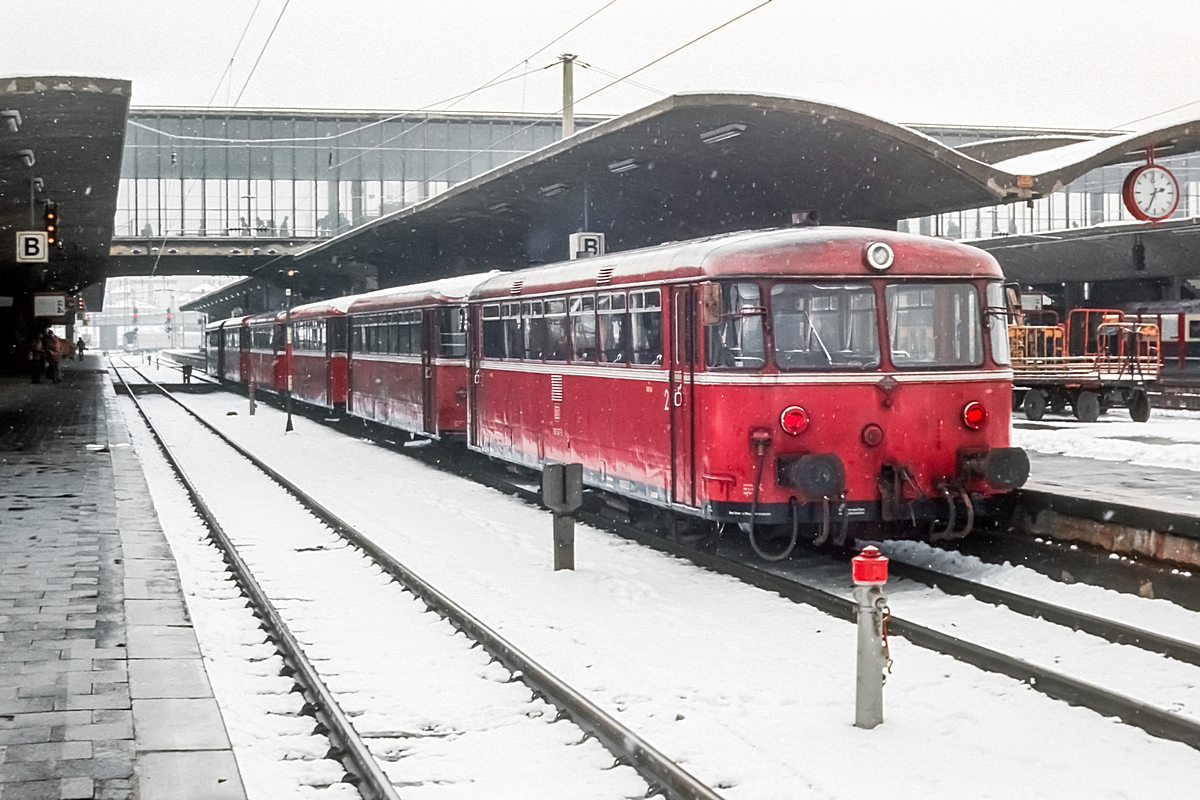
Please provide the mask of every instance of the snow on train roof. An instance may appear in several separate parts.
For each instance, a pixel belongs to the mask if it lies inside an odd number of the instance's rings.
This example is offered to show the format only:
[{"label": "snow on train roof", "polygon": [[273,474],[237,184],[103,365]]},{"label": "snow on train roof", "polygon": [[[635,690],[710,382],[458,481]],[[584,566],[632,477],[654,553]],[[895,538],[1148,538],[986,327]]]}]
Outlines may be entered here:
[{"label": "snow on train roof", "polygon": [[998,277],[1002,274],[997,261],[983,250],[936,238],[876,229],[841,227],[789,228],[727,234],[516,271],[500,275],[479,285],[471,295],[473,299],[654,281],[747,274],[783,274],[822,277],[878,277],[882,274],[865,265],[864,248],[874,242],[886,242],[896,254],[894,264],[884,275],[927,276],[981,275]]},{"label": "snow on train roof", "polygon": [[458,276],[415,284],[388,288],[350,298],[348,313],[361,313],[385,310],[401,306],[419,305],[423,303],[464,301],[480,283],[502,274],[499,270],[492,270],[486,273]]}]

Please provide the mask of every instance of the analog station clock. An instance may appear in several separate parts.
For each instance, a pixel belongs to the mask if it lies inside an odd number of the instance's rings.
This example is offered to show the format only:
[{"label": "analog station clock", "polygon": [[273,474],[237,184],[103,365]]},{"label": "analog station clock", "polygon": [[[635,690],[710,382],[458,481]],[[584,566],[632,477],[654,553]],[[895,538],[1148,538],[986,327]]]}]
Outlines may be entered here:
[{"label": "analog station clock", "polygon": [[1148,221],[1160,221],[1170,216],[1177,208],[1180,194],[1177,180],[1169,170],[1157,164],[1146,164],[1130,172],[1123,184],[1122,197],[1127,208],[1136,219]]}]

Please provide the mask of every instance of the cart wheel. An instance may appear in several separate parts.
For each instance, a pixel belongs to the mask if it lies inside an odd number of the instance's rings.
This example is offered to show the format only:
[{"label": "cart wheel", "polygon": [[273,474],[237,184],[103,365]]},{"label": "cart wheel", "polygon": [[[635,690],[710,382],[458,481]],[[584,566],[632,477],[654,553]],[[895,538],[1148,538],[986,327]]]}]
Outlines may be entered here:
[{"label": "cart wheel", "polygon": [[1079,393],[1074,403],[1074,415],[1079,421],[1091,423],[1097,421],[1099,417],[1100,407],[1099,398],[1096,393],[1083,391]]},{"label": "cart wheel", "polygon": [[1012,391],[1012,411],[1015,412],[1021,409],[1026,391],[1021,389],[1014,389]]},{"label": "cart wheel", "polygon": [[1034,389],[1026,391],[1022,404],[1025,416],[1028,420],[1035,421],[1042,419],[1046,409],[1046,401],[1041,391]]},{"label": "cart wheel", "polygon": [[1151,405],[1148,396],[1145,391],[1137,390],[1133,394],[1129,403],[1129,409],[1131,418],[1137,422],[1145,422],[1151,417]]}]

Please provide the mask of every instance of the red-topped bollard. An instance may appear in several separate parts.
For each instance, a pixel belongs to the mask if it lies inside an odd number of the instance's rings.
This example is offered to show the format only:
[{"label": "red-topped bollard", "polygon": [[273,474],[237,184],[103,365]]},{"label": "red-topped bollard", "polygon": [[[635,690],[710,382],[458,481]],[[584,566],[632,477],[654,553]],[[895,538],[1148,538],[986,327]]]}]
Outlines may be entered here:
[{"label": "red-topped bollard", "polygon": [[857,604],[858,640],[856,690],[856,727],[871,729],[883,722],[883,687],[887,662],[883,631],[884,617],[887,607],[887,601],[882,589],[887,580],[887,560],[875,546],[867,546],[852,561],[852,576],[854,583],[854,596]]}]

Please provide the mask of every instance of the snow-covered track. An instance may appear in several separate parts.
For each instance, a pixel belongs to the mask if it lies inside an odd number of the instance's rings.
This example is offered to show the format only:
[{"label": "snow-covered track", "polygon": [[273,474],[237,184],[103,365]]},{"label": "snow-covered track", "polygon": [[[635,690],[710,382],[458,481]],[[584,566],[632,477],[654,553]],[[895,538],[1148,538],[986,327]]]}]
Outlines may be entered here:
[{"label": "snow-covered track", "polygon": [[400,800],[394,788],[303,650],[298,641],[262,588],[219,522],[124,379],[114,367],[114,372],[121,380],[155,440],[186,490],[196,510],[208,527],[213,541],[221,551],[238,585],[253,605],[265,631],[292,672],[294,680],[304,693],[305,699],[333,746],[332,753],[338,756],[351,775],[360,793],[370,800]]},{"label": "snow-covered track", "polygon": [[[982,669],[1011,677],[1050,697],[1117,718],[1152,735],[1181,742],[1200,750],[1200,722],[1092,683],[893,615],[889,623],[890,632],[923,647],[949,656]],[[586,509],[575,512],[578,519],[767,590],[848,621],[855,620],[855,605],[850,599],[826,588],[803,582],[771,565],[761,566],[751,557],[723,555],[676,541]],[[980,585],[979,599],[993,605],[1001,598],[1012,600],[1019,613],[1044,611],[1044,619],[1114,641],[1131,644],[1153,652],[1172,651],[1166,654],[1191,664],[1197,648],[1191,644],[1101,618],[1084,616],[1065,608]],[[433,458],[430,452],[407,450],[403,452],[441,469],[447,469],[540,505],[538,490],[492,472],[452,467],[446,461]],[[945,576],[944,585],[967,589],[949,576]]]},{"label": "snow-covered track", "polygon": [[[719,795],[603,710],[412,571],[387,552],[256,456],[213,426],[164,388],[138,371],[137,367],[121,367],[133,369],[140,378],[182,409],[193,419],[264,473],[306,508],[311,514],[365,554],[387,574],[471,639],[529,687],[535,695],[550,703],[586,733],[600,741],[616,758],[618,763],[628,763],[650,784],[647,796],[659,792],[674,800],[721,800]],[[139,409],[150,426],[149,419],[139,403]],[[166,452],[167,445],[155,434]]]},{"label": "snow-covered track", "polygon": [[[1050,697],[1088,708],[1103,715],[1116,717],[1153,735],[1181,742],[1200,750],[1200,722],[1128,696],[1051,669],[919,624],[893,614],[888,624],[890,634],[908,639],[914,644],[949,656],[982,669],[1011,677]],[[720,572],[801,603],[806,603],[840,619],[854,621],[856,612],[853,600],[825,588],[800,581],[773,568],[755,565],[750,560],[717,554],[649,534],[635,527],[594,519],[591,523],[606,526],[640,542],[691,561],[700,566]],[[1155,636],[1147,632],[1138,631],[1146,638]],[[1070,609],[1060,609],[1067,615]]]},{"label": "snow-covered track", "polygon": [[939,589],[946,594],[972,597],[985,603],[1006,607],[1019,614],[1040,619],[1099,637],[1115,644],[1128,644],[1200,667],[1200,647],[1195,644],[1080,611],[912,564],[893,560],[890,565],[891,574],[914,580]]}]

